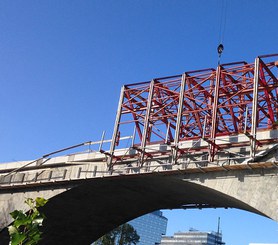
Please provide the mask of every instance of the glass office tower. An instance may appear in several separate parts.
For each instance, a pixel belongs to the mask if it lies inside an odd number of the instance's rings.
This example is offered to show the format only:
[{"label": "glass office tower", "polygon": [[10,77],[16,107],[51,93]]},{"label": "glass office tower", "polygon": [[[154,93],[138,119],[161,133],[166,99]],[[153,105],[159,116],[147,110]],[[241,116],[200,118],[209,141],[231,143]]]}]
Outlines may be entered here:
[{"label": "glass office tower", "polygon": [[168,219],[164,217],[161,211],[157,211],[150,213],[137,218],[127,223],[131,224],[137,232],[137,233],[140,237],[140,241],[137,245],[151,245],[160,244],[162,236],[166,234],[166,231]]}]

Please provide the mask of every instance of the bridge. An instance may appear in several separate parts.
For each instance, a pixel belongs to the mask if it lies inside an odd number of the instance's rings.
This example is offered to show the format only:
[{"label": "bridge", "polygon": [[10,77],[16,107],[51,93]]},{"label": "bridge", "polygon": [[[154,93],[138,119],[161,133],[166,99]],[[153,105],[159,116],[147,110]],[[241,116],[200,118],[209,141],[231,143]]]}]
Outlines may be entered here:
[{"label": "bridge", "polygon": [[278,82],[277,78],[278,70],[277,54],[257,57],[254,63],[240,62],[219,65],[216,69],[208,69],[186,72],[180,75],[155,79],[145,82],[122,86],[114,128],[114,132],[111,140],[106,140],[104,134],[101,140],[96,142],[86,142],[47,154],[35,160],[9,163],[1,163],[0,168],[0,230],[0,244],[8,244],[8,237],[6,227],[11,221],[8,213],[15,209],[24,209],[24,198],[42,196],[50,200],[43,209],[47,217],[43,227],[45,237],[41,244],[89,244],[113,228],[129,220],[158,209],[197,208],[221,207],[242,209],[262,215],[278,221]]}]

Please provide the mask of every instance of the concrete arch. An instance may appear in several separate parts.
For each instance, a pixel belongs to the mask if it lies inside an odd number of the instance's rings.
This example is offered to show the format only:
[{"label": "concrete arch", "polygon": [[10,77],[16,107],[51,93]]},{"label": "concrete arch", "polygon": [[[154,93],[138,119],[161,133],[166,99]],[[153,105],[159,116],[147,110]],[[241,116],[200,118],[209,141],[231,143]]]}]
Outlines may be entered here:
[{"label": "concrete arch", "polygon": [[[245,210],[269,217],[278,220],[277,214],[278,202],[278,182],[277,169],[264,170],[260,169],[258,170],[247,170],[223,172],[223,171],[208,173],[195,173],[191,174],[175,171],[160,173],[141,174],[90,179],[84,181],[77,186],[70,189],[51,198],[48,204],[44,207],[43,211],[47,217],[44,224],[44,240],[39,244],[89,244],[110,230],[125,222],[149,212],[160,209],[176,209],[180,208],[184,205],[209,205],[213,207],[231,207]],[[0,244],[9,244],[7,243],[2,243],[4,236],[0,235]]]}]

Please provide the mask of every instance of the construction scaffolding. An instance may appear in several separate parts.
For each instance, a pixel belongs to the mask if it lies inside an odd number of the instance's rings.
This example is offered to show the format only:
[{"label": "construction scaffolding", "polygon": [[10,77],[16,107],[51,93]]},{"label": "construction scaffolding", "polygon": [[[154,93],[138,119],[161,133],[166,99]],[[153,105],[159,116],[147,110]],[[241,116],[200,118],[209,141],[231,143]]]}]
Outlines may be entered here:
[{"label": "construction scaffolding", "polygon": [[[180,75],[153,79],[147,82],[126,85],[122,87],[109,154],[109,165],[111,169],[119,159],[114,153],[118,146],[120,135],[126,134],[133,135],[131,147],[136,150],[136,155],[139,165],[143,166],[146,160],[160,154],[171,155],[173,164],[177,163],[178,159],[186,153],[203,152],[207,157],[207,162],[214,162],[216,154],[221,150],[237,146],[250,146],[250,158],[255,158],[257,147],[263,144],[267,144],[276,140],[275,138],[257,140],[257,132],[278,129],[278,54],[258,56],[254,63],[240,62],[219,65],[216,69],[208,69],[186,72]],[[236,142],[232,140],[221,144],[217,143],[221,137],[231,138],[242,134],[249,139],[244,142],[240,141]],[[147,152],[146,148],[157,144],[163,144],[170,147],[170,151],[163,152],[157,151]],[[194,142],[194,147],[179,147],[188,141]],[[207,144],[200,144],[201,140]]]}]

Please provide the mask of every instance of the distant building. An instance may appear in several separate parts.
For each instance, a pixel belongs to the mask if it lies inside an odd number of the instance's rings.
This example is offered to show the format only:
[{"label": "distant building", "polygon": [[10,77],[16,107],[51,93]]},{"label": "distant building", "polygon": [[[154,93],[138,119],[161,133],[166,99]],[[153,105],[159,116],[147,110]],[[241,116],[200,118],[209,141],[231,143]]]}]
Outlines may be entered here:
[{"label": "distant building", "polygon": [[167,225],[168,219],[164,217],[161,211],[157,211],[150,213],[137,218],[128,222],[129,224],[133,226],[137,233],[140,237],[140,241],[137,245],[151,245],[160,244],[162,236],[166,234]]},{"label": "distant building", "polygon": [[178,232],[173,234],[175,235],[171,236],[163,236],[161,241],[161,245],[193,245],[191,244],[198,245],[222,245],[226,244],[222,241],[222,234],[217,232],[203,232],[191,229],[187,232]]}]

